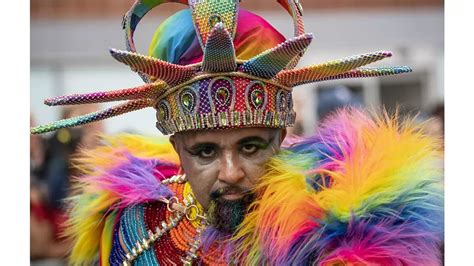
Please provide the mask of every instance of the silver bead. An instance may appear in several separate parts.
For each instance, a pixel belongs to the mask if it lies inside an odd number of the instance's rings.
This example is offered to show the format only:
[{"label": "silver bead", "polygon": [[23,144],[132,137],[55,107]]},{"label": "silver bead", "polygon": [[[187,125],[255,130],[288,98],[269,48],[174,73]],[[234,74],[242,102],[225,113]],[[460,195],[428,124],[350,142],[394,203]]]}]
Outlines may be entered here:
[{"label": "silver bead", "polygon": [[149,240],[148,240],[144,238],[143,237],[142,242],[143,248],[147,250],[148,248],[149,250]]},{"label": "silver bead", "polygon": [[191,259],[187,258],[181,258],[182,263],[183,261],[183,265],[189,266],[187,265],[191,266],[192,264]]},{"label": "silver bead", "polygon": [[165,221],[162,221],[162,230],[164,231],[168,231],[168,226]]},{"label": "silver bead", "polygon": [[170,225],[171,223],[172,227],[175,227],[177,225],[177,221],[173,218],[170,219]]},{"label": "silver bead", "polygon": [[136,243],[137,253],[140,254],[143,252],[143,247],[142,247],[140,242],[138,240]]},{"label": "silver bead", "polygon": [[189,257],[193,259],[196,259],[197,257],[197,255],[193,252],[191,252],[187,251],[186,253],[188,256]]},{"label": "silver bead", "polygon": [[190,245],[192,249],[197,250],[199,247],[199,245],[195,243],[191,243],[188,245]]}]

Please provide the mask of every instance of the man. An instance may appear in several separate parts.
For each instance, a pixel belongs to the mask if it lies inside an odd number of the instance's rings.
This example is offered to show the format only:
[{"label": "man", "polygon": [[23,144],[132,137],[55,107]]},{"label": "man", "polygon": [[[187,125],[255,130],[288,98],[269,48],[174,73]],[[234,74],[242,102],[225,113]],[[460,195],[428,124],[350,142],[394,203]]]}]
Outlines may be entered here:
[{"label": "man", "polygon": [[[294,68],[313,37],[304,32],[301,7],[298,1],[278,1],[293,17],[296,38],[287,40],[261,17],[239,8],[239,1],[142,1],[138,0],[124,18],[128,52],[111,49],[112,56],[139,73],[146,83],[140,87],[109,92],[63,96],[45,100],[46,104],[55,105],[127,100],[124,104],[98,112],[33,128],[33,134],[91,122],[150,106],[157,110],[157,127],[163,134],[171,134],[170,141],[129,135],[105,138],[109,144],[87,152],[79,161],[85,176],[78,179],[78,195],[71,199],[69,234],[76,241],[70,257],[73,264],[89,264],[97,258],[102,265],[165,265],[187,264],[225,265],[232,264],[257,265],[440,265],[439,246],[442,241],[442,193],[440,179],[438,140],[423,134],[423,127],[410,120],[399,121],[383,112],[379,115],[351,109],[339,111],[321,125],[317,135],[304,139],[288,140],[285,148],[281,148],[288,127],[293,125],[295,120],[291,95],[292,87],[306,83],[333,79],[397,74],[412,71],[407,67],[367,68],[362,66],[390,56],[390,52],[376,52],[298,69]],[[149,57],[135,53],[133,34],[140,19],[152,8],[165,2],[178,2],[188,5],[190,9],[178,12],[161,24],[152,40]]]}]

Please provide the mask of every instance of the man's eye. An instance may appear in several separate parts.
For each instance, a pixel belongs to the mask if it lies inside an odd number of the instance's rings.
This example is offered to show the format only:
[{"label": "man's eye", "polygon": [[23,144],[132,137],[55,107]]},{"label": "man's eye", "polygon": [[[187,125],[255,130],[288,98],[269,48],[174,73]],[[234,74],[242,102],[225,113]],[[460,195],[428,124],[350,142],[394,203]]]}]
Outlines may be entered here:
[{"label": "man's eye", "polygon": [[250,154],[255,153],[258,149],[258,147],[256,145],[252,144],[249,144],[242,146],[242,151],[248,154]]},{"label": "man's eye", "polygon": [[199,152],[199,156],[203,158],[212,158],[215,154],[215,150],[211,148],[205,148],[203,149]]}]

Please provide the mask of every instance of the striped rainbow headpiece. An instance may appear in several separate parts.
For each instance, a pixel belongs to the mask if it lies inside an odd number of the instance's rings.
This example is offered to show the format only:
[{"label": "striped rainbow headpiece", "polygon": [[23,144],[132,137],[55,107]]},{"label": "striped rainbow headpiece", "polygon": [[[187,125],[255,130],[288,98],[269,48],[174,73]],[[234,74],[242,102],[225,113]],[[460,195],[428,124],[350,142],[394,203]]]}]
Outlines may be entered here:
[{"label": "striped rainbow headpiece", "polygon": [[[154,107],[157,112],[157,128],[165,135],[187,130],[228,128],[233,127],[268,127],[281,128],[292,126],[295,120],[291,94],[293,87],[301,84],[336,79],[360,77],[370,77],[411,72],[409,67],[364,68],[363,66],[390,56],[390,52],[376,52],[359,55],[301,68],[294,68],[312,40],[312,34],[305,33],[302,18],[302,8],[298,0],[277,0],[289,13],[293,17],[295,37],[287,40],[267,22],[254,14],[244,10],[239,10],[239,0],[137,0],[130,10],[124,15],[123,25],[126,35],[127,51],[111,49],[111,55],[117,60],[129,66],[141,76],[146,84],[140,87],[85,94],[76,94],[46,99],[44,103],[50,106],[95,103],[124,100],[125,103],[100,111],[86,115],[62,120],[32,128],[30,133],[37,134],[93,122],[148,107]],[[149,10],[161,4],[170,2],[181,3],[189,6],[189,10],[179,12],[168,19],[158,28],[150,47],[150,57],[136,53],[133,35],[139,22]]]}]

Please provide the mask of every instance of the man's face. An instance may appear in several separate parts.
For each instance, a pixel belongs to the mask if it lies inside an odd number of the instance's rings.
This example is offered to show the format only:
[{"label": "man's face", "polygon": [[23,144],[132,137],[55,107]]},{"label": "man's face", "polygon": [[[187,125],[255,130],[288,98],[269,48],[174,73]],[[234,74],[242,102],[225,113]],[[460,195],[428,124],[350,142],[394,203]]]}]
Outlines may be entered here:
[{"label": "man's face", "polygon": [[286,134],[286,130],[265,128],[244,128],[240,129],[213,130],[207,131],[191,131],[178,133],[171,137],[171,141],[180,158],[181,164],[196,198],[205,209],[219,212],[223,215],[234,213],[234,208],[240,217],[243,208],[247,206],[251,198],[248,193],[253,186],[264,173],[265,169],[265,164],[279,149]]}]

